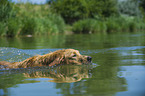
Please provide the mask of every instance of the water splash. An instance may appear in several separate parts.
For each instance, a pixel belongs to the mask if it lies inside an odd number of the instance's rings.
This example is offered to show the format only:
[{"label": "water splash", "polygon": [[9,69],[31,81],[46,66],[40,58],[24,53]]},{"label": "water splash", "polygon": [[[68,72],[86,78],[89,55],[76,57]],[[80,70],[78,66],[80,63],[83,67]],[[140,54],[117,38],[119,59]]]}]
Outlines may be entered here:
[{"label": "water splash", "polygon": [[59,50],[57,49],[30,49],[32,50],[28,49],[24,50],[22,49],[12,48],[4,47],[0,47],[0,61],[16,62],[19,62],[33,56],[38,55],[42,55],[52,52],[56,50]]}]

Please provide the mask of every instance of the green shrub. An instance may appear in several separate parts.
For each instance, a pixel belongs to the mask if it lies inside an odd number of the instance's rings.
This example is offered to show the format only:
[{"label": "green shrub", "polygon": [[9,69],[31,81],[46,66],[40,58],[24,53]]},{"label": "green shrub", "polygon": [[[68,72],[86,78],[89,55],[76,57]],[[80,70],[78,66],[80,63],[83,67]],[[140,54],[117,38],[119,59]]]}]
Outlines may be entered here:
[{"label": "green shrub", "polygon": [[140,29],[137,28],[137,23],[133,21],[132,21],[128,22],[129,33],[130,32],[135,32]]},{"label": "green shrub", "polygon": [[79,20],[79,21],[74,23],[73,26],[73,30],[72,28],[73,32],[78,33],[87,33],[92,32],[92,27],[95,25],[91,23],[94,22],[94,23],[96,22],[92,20],[94,19],[86,19],[84,20]]},{"label": "green shrub", "polygon": [[145,29],[145,25],[143,20],[133,17],[127,16],[122,16],[118,17],[111,17],[106,20],[107,30],[107,32],[134,32],[141,31]]},{"label": "green shrub", "polygon": [[0,36],[6,36],[7,28],[6,23],[2,22],[0,22]]},{"label": "green shrub", "polygon": [[65,24],[63,20],[60,16],[54,15],[53,14],[51,15],[47,16],[49,17],[41,18],[36,17],[38,18],[23,18],[23,25],[21,34],[23,35],[30,34],[36,35],[47,34],[56,34],[63,33],[65,29]]},{"label": "green shrub", "polygon": [[121,0],[123,1],[119,1],[118,4],[118,10],[121,15],[133,16],[142,17],[142,15],[140,9],[139,10],[139,5],[141,1],[135,0]]},{"label": "green shrub", "polygon": [[95,14],[96,15],[104,17],[108,17],[112,15],[117,14],[117,0],[48,0],[48,1],[50,5],[50,6],[54,12],[60,14],[64,19],[66,23],[71,24],[72,24],[77,21],[80,20],[88,18],[93,18]]},{"label": "green shrub", "polygon": [[101,22],[102,21],[98,21],[95,19],[83,19],[85,20],[81,20],[79,21],[74,23],[73,25],[73,29],[72,29],[74,33],[93,33],[102,32],[106,32],[106,27],[105,23]]},{"label": "green shrub", "polygon": [[117,17],[118,18],[114,17],[110,17],[109,19],[108,17],[106,21],[105,21],[107,28],[107,32],[121,32],[121,30],[126,30],[126,28],[123,28],[125,23],[125,19],[120,17],[121,18]]},{"label": "green shrub", "polygon": [[34,33],[36,29],[36,23],[34,19],[32,18],[27,17],[23,17],[22,23],[23,25],[21,33],[21,35],[34,34]]},{"label": "green shrub", "polygon": [[73,26],[74,27],[72,29],[74,33],[99,33],[97,32],[101,33],[105,33],[108,32],[106,33],[119,32],[134,32],[141,31],[145,30],[145,24],[143,20],[133,17],[123,16],[119,16],[121,17],[110,17],[104,20],[88,19],[83,20],[79,20],[79,21],[74,23]]},{"label": "green shrub", "polygon": [[52,23],[52,21],[48,18],[35,18],[36,28],[35,32],[33,33],[36,35],[42,35],[51,34],[55,34],[59,33],[59,30],[56,25]]},{"label": "green shrub", "polygon": [[6,23],[6,20],[13,16],[14,18],[15,14],[15,13],[13,9],[13,3],[10,2],[10,0],[1,0],[0,3],[0,21],[5,21]]},{"label": "green shrub", "polygon": [[107,28],[107,32],[110,32],[108,33],[113,32],[119,32],[120,31],[120,27],[118,23],[114,21],[107,21],[106,24]]},{"label": "green shrub", "polygon": [[63,19],[60,15],[54,14],[49,14],[48,16],[49,20],[51,20],[54,26],[55,25],[57,28],[59,33],[63,33],[65,30],[65,23]]},{"label": "green shrub", "polygon": [[21,19],[19,18],[9,18],[8,21],[7,25],[8,27],[7,36],[15,36],[19,35],[22,27]]},{"label": "green shrub", "polygon": [[52,1],[51,3],[51,7],[54,12],[60,14],[65,20],[65,22],[71,24],[76,21],[80,19],[82,19],[88,17],[88,11],[89,11],[86,5],[87,5],[87,4],[86,0],[50,0]]},{"label": "green shrub", "polygon": [[145,22],[142,22],[141,20],[141,22],[137,24],[138,29],[141,31],[145,31]]}]

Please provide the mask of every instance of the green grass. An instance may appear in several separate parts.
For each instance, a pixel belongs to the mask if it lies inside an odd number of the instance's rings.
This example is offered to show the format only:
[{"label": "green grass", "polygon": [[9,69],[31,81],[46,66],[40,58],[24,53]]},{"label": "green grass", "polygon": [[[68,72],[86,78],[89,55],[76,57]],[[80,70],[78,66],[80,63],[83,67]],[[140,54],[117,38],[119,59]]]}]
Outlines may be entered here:
[{"label": "green grass", "polygon": [[76,21],[73,25],[73,28],[72,29],[74,33],[93,33],[104,32],[102,33],[106,32],[106,27],[105,23],[104,23],[100,21],[98,21],[94,19],[83,19],[85,20],[81,20],[77,22]]},{"label": "green grass", "polygon": [[34,35],[38,35],[59,34],[63,34],[63,33],[65,29],[65,24],[63,20],[60,16],[52,15],[53,16],[49,16],[52,18],[46,17],[48,18],[31,18],[27,17],[19,18],[9,18],[7,21],[7,23],[0,22],[0,36],[12,36],[27,35],[29,34]]},{"label": "green grass", "polygon": [[[63,20],[60,16],[55,15],[51,15],[49,18],[49,16],[46,18],[38,18],[40,17],[33,18],[25,17],[21,19],[23,20],[19,19],[21,21],[17,23],[18,22],[12,22],[13,21],[15,20],[11,20],[11,22],[11,24],[9,24],[11,29],[7,32],[10,34],[15,36],[18,35],[29,35],[27,34],[36,35],[43,35],[54,34],[58,34],[63,33],[65,28],[65,24]],[[54,19],[51,18],[56,18]]]},{"label": "green grass", "polygon": [[7,24],[8,29],[6,33],[8,37],[9,36],[18,36],[20,33],[22,29],[22,23],[20,19],[18,18],[9,18]]},{"label": "green grass", "polygon": [[6,36],[7,28],[6,24],[4,22],[0,22],[0,36]]},{"label": "green grass", "polygon": [[144,31],[145,29],[145,22],[142,20],[137,18],[131,17],[125,17],[121,16],[123,17],[114,17],[106,18],[105,20],[89,19],[79,20],[81,21],[76,22],[73,24],[73,28],[72,29],[74,33],[109,33],[124,32],[131,32]]},{"label": "green grass", "polygon": [[[11,8],[11,10],[7,12],[15,14],[16,15],[9,15],[9,18],[6,14],[5,17],[7,17],[0,21],[0,36],[9,36],[14,37],[12,36],[27,35],[40,35],[57,34],[63,34],[65,30],[65,25],[64,21],[60,15],[55,14],[51,12],[50,13],[49,6],[47,5],[33,5],[29,3],[25,3],[27,4],[13,4],[9,5],[12,7],[7,6],[9,7],[6,6],[7,10],[9,8]],[[0,10],[0,13],[6,13],[6,12],[2,12],[5,10]]]}]

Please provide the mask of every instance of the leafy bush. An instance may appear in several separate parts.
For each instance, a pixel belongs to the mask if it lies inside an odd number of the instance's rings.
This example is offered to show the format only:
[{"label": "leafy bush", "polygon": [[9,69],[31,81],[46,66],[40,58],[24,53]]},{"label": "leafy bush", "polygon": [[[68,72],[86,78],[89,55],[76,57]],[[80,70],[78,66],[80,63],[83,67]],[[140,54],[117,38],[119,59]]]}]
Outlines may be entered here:
[{"label": "leafy bush", "polygon": [[8,26],[7,36],[15,36],[19,35],[22,27],[21,19],[19,18],[10,18],[8,19],[7,28]]},{"label": "leafy bush", "polygon": [[5,21],[5,23],[7,19],[13,16],[14,17],[15,16],[15,12],[14,12],[12,3],[8,0],[1,0],[0,3],[0,21]]},{"label": "leafy bush", "polygon": [[82,19],[88,17],[88,11],[87,6],[86,8],[87,2],[84,0],[53,0],[55,1],[51,0],[52,1],[51,6],[52,10],[57,13],[58,13],[65,19],[66,23],[71,23],[71,24],[76,21],[80,19]]},{"label": "leafy bush", "polygon": [[96,33],[98,32],[103,33],[122,32],[134,32],[141,31],[145,30],[145,22],[144,24],[143,20],[137,18],[125,16],[122,16],[118,17],[110,17],[102,21],[94,19],[89,19],[81,20],[77,22],[76,21],[73,25],[73,28],[72,29],[74,33]]},{"label": "leafy bush", "polygon": [[42,35],[55,34],[59,34],[64,32],[65,28],[65,24],[63,20],[60,16],[54,15],[50,15],[46,18],[33,18],[35,17],[31,18],[25,17],[21,18],[17,17],[18,18],[11,18],[7,19],[7,22],[0,22],[0,36],[10,36],[27,35],[29,34],[34,35]]},{"label": "leafy bush", "polygon": [[41,35],[54,34],[58,34],[59,32],[59,31],[56,25],[54,24],[53,23],[49,18],[35,18],[36,27],[34,28],[36,28],[34,32],[35,35]]},{"label": "leafy bush", "polygon": [[49,3],[51,7],[54,12],[60,14],[64,19],[66,23],[71,24],[79,20],[87,18],[92,18],[96,15],[104,17],[108,17],[112,15],[117,14],[117,5],[116,7],[117,1],[115,0],[48,0]]},{"label": "leafy bush", "polygon": [[74,23],[73,25],[73,29],[72,29],[74,33],[93,33],[102,32],[106,32],[106,25],[100,21],[98,21],[95,19],[83,19],[85,20],[81,20],[79,21]]},{"label": "leafy bush", "polygon": [[36,23],[34,19],[35,18],[31,18],[27,17],[29,18],[26,17],[25,18],[24,17],[22,21],[23,25],[21,35],[31,34],[35,34],[34,33],[36,29]]},{"label": "leafy bush", "polygon": [[140,0],[139,6],[140,5],[145,11],[145,0]]},{"label": "leafy bush", "polygon": [[6,23],[2,22],[0,22],[0,36],[6,36],[7,28]]},{"label": "leafy bush", "polygon": [[108,33],[113,32],[118,32],[122,29],[119,27],[121,27],[116,21],[108,20],[106,23],[107,28],[107,32],[110,32]]},{"label": "leafy bush", "polygon": [[54,14],[49,14],[48,16],[49,20],[51,20],[53,25],[55,25],[58,29],[59,34],[60,33],[63,33],[65,30],[65,23],[63,19],[60,15]]},{"label": "leafy bush", "polygon": [[32,34],[36,35],[47,34],[56,34],[63,33],[65,29],[65,24],[62,18],[61,17],[54,14],[49,15],[47,18],[24,18],[23,19],[23,25],[21,34]]},{"label": "leafy bush", "polygon": [[139,8],[139,4],[138,0],[122,0],[124,1],[119,1],[118,4],[118,10],[120,14],[124,15],[133,16],[142,17],[142,16],[141,12]]}]

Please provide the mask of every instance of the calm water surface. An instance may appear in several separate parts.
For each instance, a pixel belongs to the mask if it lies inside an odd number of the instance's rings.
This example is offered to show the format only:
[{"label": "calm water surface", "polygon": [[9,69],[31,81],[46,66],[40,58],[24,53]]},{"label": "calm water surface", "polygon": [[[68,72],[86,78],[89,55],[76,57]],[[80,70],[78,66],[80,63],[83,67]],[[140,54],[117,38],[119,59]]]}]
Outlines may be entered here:
[{"label": "calm water surface", "polygon": [[93,65],[73,66],[60,66],[51,68],[47,67],[41,67],[22,69],[14,69],[8,70],[0,69],[0,96],[145,96],[145,34],[122,34],[96,35],[92,35],[66,35],[38,37],[34,37],[4,38],[0,38],[0,61],[18,62],[30,57],[38,54],[41,55],[60,49],[69,48],[73,48],[79,50],[82,54],[91,56],[93,59]]}]

